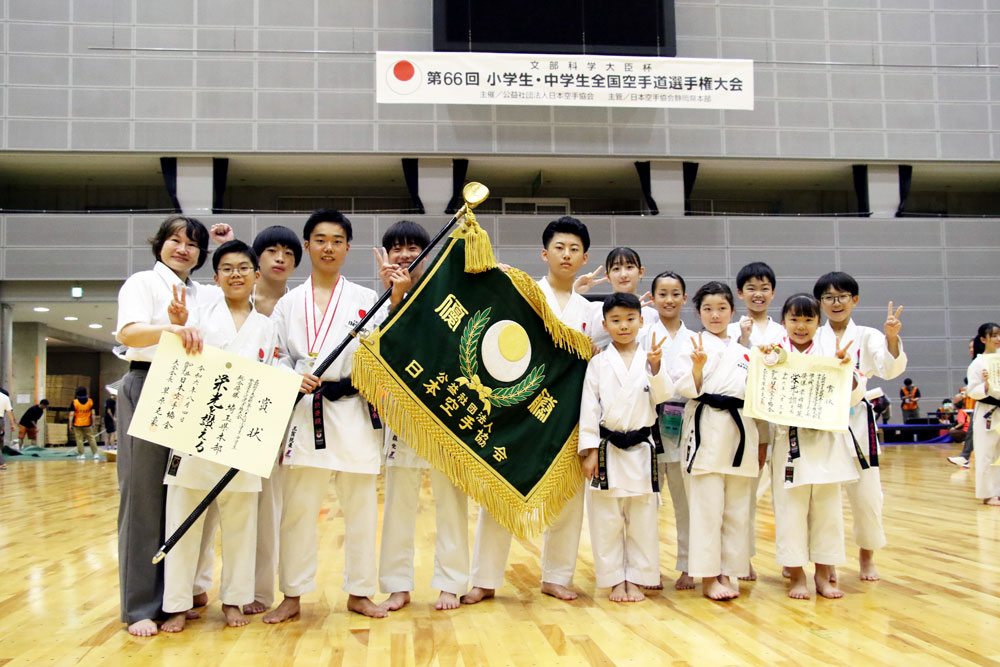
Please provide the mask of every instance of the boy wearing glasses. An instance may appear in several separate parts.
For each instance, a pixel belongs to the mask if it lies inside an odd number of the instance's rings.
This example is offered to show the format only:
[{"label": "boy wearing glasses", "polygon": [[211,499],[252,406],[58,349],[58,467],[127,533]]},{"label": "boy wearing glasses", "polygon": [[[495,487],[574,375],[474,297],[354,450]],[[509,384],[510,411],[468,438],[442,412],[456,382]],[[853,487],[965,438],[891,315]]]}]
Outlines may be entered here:
[{"label": "boy wearing glasses", "polygon": [[[853,277],[843,272],[830,272],[820,277],[814,285],[813,294],[820,302],[827,321],[816,334],[816,338],[825,349],[837,349],[849,343],[848,353],[854,360],[856,368],[867,377],[877,376],[887,380],[895,379],[906,370],[907,358],[899,337],[901,306],[894,311],[890,300],[883,333],[874,328],[856,325],[850,314],[859,301],[859,285]],[[853,534],[859,549],[859,574],[862,581],[877,581],[879,577],[874,561],[874,551],[885,546],[886,539],[882,525],[882,493],[878,461],[879,447],[877,440],[874,411],[867,399],[851,409],[850,430],[858,446],[857,459],[861,475],[857,482],[845,484],[854,519]]]},{"label": "boy wearing glasses", "polygon": [[[277,335],[274,323],[253,309],[250,298],[259,275],[257,255],[243,242],[234,240],[223,243],[212,256],[215,283],[221,288],[224,298],[196,309],[191,318],[201,331],[205,343],[265,363],[272,363],[275,358]],[[223,565],[220,597],[227,625],[235,627],[250,623],[240,608],[254,599],[254,558],[256,539],[257,494],[261,491],[261,478],[241,471],[215,501],[221,521]],[[226,466],[179,452],[171,452],[164,481],[167,487],[165,535],[171,535],[227,470]],[[163,611],[170,616],[160,629],[167,632],[180,632],[184,628],[187,610],[193,606],[193,591],[204,521],[204,514],[166,557]],[[175,298],[168,311],[173,324],[185,325],[189,319],[183,290]]]}]

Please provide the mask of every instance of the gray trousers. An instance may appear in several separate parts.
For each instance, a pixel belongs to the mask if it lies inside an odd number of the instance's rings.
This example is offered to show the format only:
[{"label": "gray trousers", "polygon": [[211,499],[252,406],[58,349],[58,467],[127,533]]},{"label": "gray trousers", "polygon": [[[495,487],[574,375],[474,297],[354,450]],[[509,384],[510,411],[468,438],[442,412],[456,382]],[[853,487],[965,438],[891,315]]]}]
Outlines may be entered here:
[{"label": "gray trousers", "polygon": [[159,619],[162,615],[164,580],[163,564],[153,565],[152,560],[164,538],[166,488],[163,482],[169,454],[167,448],[136,438],[130,437],[127,432],[146,377],[146,371],[130,370],[124,377],[119,397],[119,441],[117,453],[117,469],[120,493],[118,524],[119,569],[122,621],[130,624],[145,619]]},{"label": "gray trousers", "polygon": [[970,423],[970,428],[968,429],[966,438],[964,442],[964,446],[961,455],[966,461],[970,460],[973,450],[973,430]]}]

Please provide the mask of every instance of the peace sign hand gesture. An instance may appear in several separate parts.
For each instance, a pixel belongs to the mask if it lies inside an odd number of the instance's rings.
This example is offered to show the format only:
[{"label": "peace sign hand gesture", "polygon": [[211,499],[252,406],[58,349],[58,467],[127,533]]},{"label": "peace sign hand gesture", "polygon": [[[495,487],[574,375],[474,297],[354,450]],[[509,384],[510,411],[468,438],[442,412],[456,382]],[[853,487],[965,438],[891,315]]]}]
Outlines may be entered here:
[{"label": "peace sign hand gesture", "polygon": [[186,304],[186,290],[182,285],[178,294],[178,285],[173,285],[172,288],[173,297],[168,307],[168,314],[171,324],[182,326],[186,324],[189,313]]},{"label": "peace sign hand gesture", "polygon": [[387,251],[383,248],[374,247],[373,249],[376,262],[378,269],[378,274],[383,283],[383,287],[387,289],[393,285],[392,275],[400,267],[396,264],[389,263],[387,253]]},{"label": "peace sign hand gesture", "polygon": [[580,294],[586,294],[595,285],[608,281],[608,277],[604,276],[599,278],[597,276],[604,271],[604,266],[600,266],[595,271],[588,273],[581,274],[574,284],[574,290]]},{"label": "peace sign hand gesture", "polygon": [[667,340],[666,336],[658,341],[655,331],[653,333],[650,347],[647,353],[647,359],[652,375],[659,374],[662,356],[662,345]]},{"label": "peace sign hand gesture", "polygon": [[904,307],[900,305],[894,314],[893,309],[893,301],[888,302],[888,312],[887,319],[884,326],[884,332],[887,339],[891,342],[897,339],[902,325],[899,317]]},{"label": "peace sign hand gesture", "polygon": [[649,290],[640,297],[640,308],[653,307],[654,305],[652,294]]},{"label": "peace sign hand gesture", "polygon": [[853,343],[853,341],[849,341],[841,347],[837,348],[835,356],[841,360],[841,364],[847,364],[852,361],[847,352]]},{"label": "peace sign hand gesture", "polygon": [[691,339],[694,346],[691,354],[691,358],[694,368],[699,370],[702,369],[707,361],[708,356],[703,347],[702,333],[699,333],[696,341],[693,336]]}]

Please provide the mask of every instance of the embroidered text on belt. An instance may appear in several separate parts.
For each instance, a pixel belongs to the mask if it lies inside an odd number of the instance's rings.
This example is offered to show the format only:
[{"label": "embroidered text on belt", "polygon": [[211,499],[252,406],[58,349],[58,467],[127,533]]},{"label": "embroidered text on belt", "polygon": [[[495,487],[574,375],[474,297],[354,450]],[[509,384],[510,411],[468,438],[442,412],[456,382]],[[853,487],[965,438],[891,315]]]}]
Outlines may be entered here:
[{"label": "embroidered text on belt", "polygon": [[343,378],[336,381],[323,381],[312,394],[312,410],[314,434],[314,445],[316,450],[321,450],[326,448],[322,401],[325,399],[329,401],[335,401],[343,398],[347,398],[358,394],[358,390],[351,384],[350,378]]},{"label": "embroidered text on belt", "polygon": [[989,429],[991,428],[992,417],[997,408],[1000,407],[1000,399],[998,399],[988,396],[982,399],[978,399],[980,403],[984,403],[988,405],[993,406],[984,416],[986,423],[986,428]]},{"label": "embroidered text on belt", "polygon": [[701,443],[701,432],[700,421],[703,411],[706,406],[716,409],[728,411],[739,431],[740,439],[733,461],[733,467],[737,468],[741,466],[744,452],[746,435],[742,417],[739,411],[744,405],[744,400],[739,398],[720,394],[704,393],[695,399],[698,403],[694,415],[694,432],[695,442],[694,449],[687,467],[687,472],[691,472],[693,464]]},{"label": "embroidered text on belt", "polygon": [[[601,440],[598,449],[598,470],[591,484],[592,488],[603,490],[608,490],[607,459],[607,446],[609,442],[617,448],[625,450],[642,443],[649,443],[652,435],[652,429],[648,426],[640,429],[625,432],[613,431],[601,425],[599,431]],[[650,464],[651,470],[651,478],[652,492],[659,493],[658,474],[655,447],[650,447],[651,460]]]}]

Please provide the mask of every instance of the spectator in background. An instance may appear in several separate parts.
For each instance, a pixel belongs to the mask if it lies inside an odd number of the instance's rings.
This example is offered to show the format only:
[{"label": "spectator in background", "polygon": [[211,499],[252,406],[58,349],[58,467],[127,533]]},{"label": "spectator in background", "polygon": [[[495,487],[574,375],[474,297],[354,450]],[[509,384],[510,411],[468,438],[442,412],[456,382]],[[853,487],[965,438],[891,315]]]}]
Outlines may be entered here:
[{"label": "spectator in background", "polygon": [[891,402],[883,395],[877,398],[872,402],[873,410],[875,413],[877,418],[881,418],[883,425],[888,423],[891,416]]},{"label": "spectator in background", "polygon": [[105,432],[107,437],[106,446],[112,448],[117,448],[116,420],[117,406],[115,395],[110,395],[105,402],[103,418],[104,422]]},{"label": "spectator in background", "polygon": [[918,401],[921,396],[919,388],[914,385],[911,378],[904,378],[904,385],[900,391],[900,396],[902,400],[903,423],[907,423],[919,419],[920,415]]},{"label": "spectator in background", "polygon": [[5,438],[5,429],[6,423],[3,418],[8,417],[10,424],[12,433],[13,433],[15,422],[9,397],[9,393],[0,387],[0,470],[6,470],[7,467],[2,454],[2,449]]},{"label": "spectator in background", "polygon": [[79,386],[76,390],[74,399],[72,403],[73,420],[72,425],[78,454],[77,459],[84,459],[84,440],[89,443],[93,459],[99,459],[97,444],[93,429],[96,412],[93,399],[88,396],[87,387]]},{"label": "spectator in background", "polygon": [[19,437],[23,450],[26,439],[32,439],[37,447],[38,445],[38,431],[37,422],[44,414],[49,405],[49,401],[43,398],[40,402],[27,409],[22,416],[19,422]]}]

